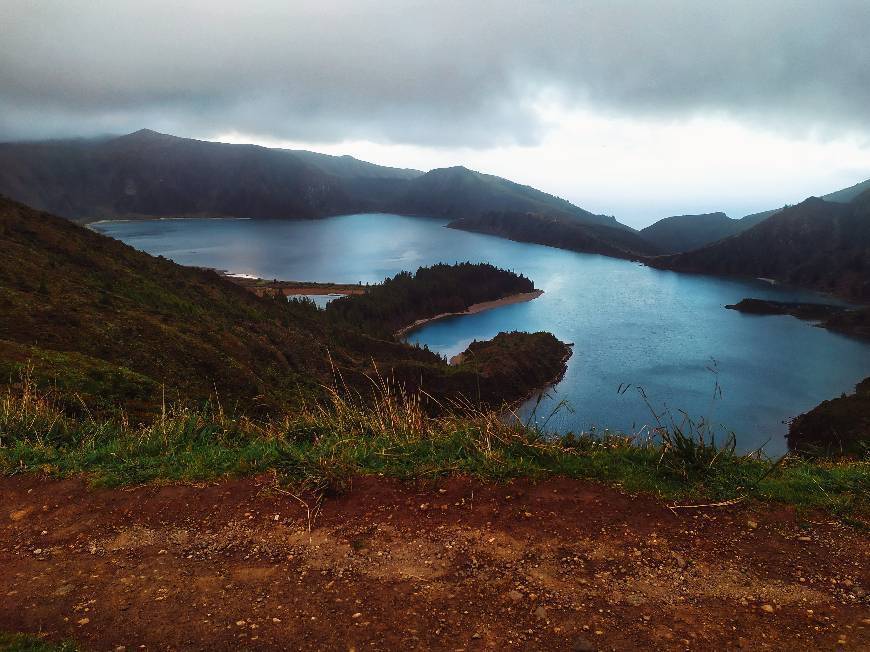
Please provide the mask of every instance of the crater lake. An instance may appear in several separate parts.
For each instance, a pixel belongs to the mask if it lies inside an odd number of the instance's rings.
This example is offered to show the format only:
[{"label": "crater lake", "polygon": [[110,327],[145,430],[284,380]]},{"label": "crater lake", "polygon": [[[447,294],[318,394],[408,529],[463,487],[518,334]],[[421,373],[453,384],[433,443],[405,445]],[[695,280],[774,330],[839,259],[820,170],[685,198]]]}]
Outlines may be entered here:
[{"label": "crater lake", "polygon": [[347,283],[376,283],[395,273],[441,262],[486,262],[527,275],[545,294],[532,301],[431,323],[407,335],[409,340],[449,357],[464,350],[471,341],[491,338],[501,330],[548,331],[575,347],[563,380],[521,408],[522,417],[547,421],[547,428],[559,432],[608,429],[644,435],[655,419],[637,390],[642,387],[657,414],[667,409],[679,420],[683,411],[697,421],[703,418],[715,425],[721,439],[727,431],[736,433],[739,451],[747,452],[762,446],[771,457],[786,451],[787,420],[828,399],[852,390],[855,383],[870,374],[870,343],[827,331],[789,316],[752,316],[723,308],[747,296],[789,301],[824,301],[818,294],[773,286],[765,282],[728,279],[655,270],[635,262],[517,242],[445,228],[445,220],[382,214],[358,214],[318,220],[180,219],[99,222],[90,227],[153,255],[162,255],[181,264],[213,268],[270,279]]}]

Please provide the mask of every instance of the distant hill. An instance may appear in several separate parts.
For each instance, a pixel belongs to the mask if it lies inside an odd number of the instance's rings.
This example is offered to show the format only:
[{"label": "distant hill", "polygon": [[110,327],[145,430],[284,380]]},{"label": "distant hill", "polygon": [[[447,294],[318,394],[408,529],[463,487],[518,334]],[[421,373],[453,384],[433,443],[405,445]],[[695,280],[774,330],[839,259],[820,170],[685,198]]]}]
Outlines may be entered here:
[{"label": "distant hill", "polygon": [[580,223],[601,225],[632,231],[629,227],[621,224],[612,217],[593,214],[562,199],[530,187],[495,176],[477,172],[460,166],[433,170],[408,182],[401,195],[388,205],[394,212],[453,218],[472,218],[491,212],[538,213],[571,217]]},{"label": "distant hill", "polygon": [[662,253],[677,253],[691,250],[736,234],[742,229],[740,221],[728,217],[725,213],[715,212],[706,214],[674,216],[662,219],[640,231],[641,236],[657,247]]},{"label": "distant hill", "polygon": [[850,202],[857,197],[870,189],[870,179],[869,179],[846,188],[822,196],[822,199],[833,202],[844,203]]},{"label": "distant hill", "polygon": [[114,138],[0,144],[0,192],[34,207],[81,221],[119,217],[206,216],[286,217],[311,218],[377,207],[367,187],[379,188],[385,183],[399,185],[422,173],[378,166],[347,157],[332,157],[315,153],[191,140],[145,130]]},{"label": "distant hill", "polygon": [[632,259],[659,253],[655,246],[630,229],[624,227],[582,222],[572,216],[536,213],[495,212],[459,219],[447,224],[450,228],[488,234],[523,242],[536,243],[579,252],[594,253],[615,257]]},{"label": "distant hill", "polygon": [[693,251],[651,259],[650,265],[679,271],[761,277],[833,293],[857,301],[870,301],[870,190],[846,204],[811,198],[797,205],[785,208],[748,230],[737,235]]},{"label": "distant hill", "polygon": [[[664,253],[679,253],[689,251],[737,234],[752,228],[783,209],[779,208],[751,214],[738,219],[729,218],[722,212],[694,215],[687,215],[664,218],[641,230],[642,235]],[[870,189],[870,179],[847,188],[824,195],[820,198],[830,202],[848,203],[865,191]]]}]

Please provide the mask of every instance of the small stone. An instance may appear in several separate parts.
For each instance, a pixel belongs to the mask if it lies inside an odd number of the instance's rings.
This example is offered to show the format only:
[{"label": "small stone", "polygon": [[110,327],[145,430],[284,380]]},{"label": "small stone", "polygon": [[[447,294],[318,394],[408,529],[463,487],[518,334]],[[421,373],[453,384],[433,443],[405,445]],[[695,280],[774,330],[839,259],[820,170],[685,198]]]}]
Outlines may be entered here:
[{"label": "small stone", "polygon": [[806,536],[805,536],[798,537],[798,540],[804,542],[810,542],[811,540],[811,538]]},{"label": "small stone", "polygon": [[234,623],[238,626],[245,626],[246,624],[247,623],[243,620],[239,620]]},{"label": "small stone", "polygon": [[10,520],[15,521],[19,521],[24,519],[28,515],[31,510],[27,508],[15,511],[14,511],[9,514]]},{"label": "small stone", "polygon": [[761,606],[761,610],[767,613],[773,613],[774,611],[774,607],[769,604],[765,604]]},{"label": "small stone", "polygon": [[543,620],[547,620],[547,614],[546,609],[542,606],[540,606],[535,609],[534,614],[538,619]]},{"label": "small stone", "polygon": [[352,617],[354,619],[360,618],[362,616],[361,612],[357,612],[353,614]]},{"label": "small stone", "polygon": [[90,621],[90,619],[86,617],[77,621],[79,625],[85,625],[89,623]]},{"label": "small stone", "polygon": [[420,511],[425,511],[429,509],[430,507],[429,503],[424,503],[419,506]]},{"label": "small stone", "polygon": [[748,519],[747,524],[747,525],[749,529],[757,529],[758,525],[757,521],[749,520]]},{"label": "small stone", "polygon": [[279,618],[273,617],[272,620],[273,623],[279,623],[282,621]]},{"label": "small stone", "polygon": [[512,590],[507,593],[507,597],[514,602],[518,602],[523,599],[523,594],[516,590]]},{"label": "small stone", "polygon": [[576,638],[572,641],[571,648],[571,652],[595,652],[596,648],[589,640],[582,636]]}]

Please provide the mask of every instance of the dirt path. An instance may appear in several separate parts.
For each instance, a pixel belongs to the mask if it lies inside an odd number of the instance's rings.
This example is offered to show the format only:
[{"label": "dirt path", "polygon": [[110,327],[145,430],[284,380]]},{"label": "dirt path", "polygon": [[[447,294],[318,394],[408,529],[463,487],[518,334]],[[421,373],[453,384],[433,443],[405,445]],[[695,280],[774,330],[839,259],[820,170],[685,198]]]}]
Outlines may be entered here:
[{"label": "dirt path", "polygon": [[0,479],[0,631],[44,632],[52,639],[71,637],[90,650],[170,649],[497,650],[869,649],[870,613],[866,591],[870,584],[870,536],[820,515],[799,516],[787,509],[765,506],[671,512],[664,503],[566,479],[494,486],[460,479],[421,487],[375,478],[357,479],[348,495],[326,501],[309,535],[306,511],[294,498],[276,492],[271,478],[261,477],[204,486],[143,487],[130,490],[90,490],[79,480],[55,481],[29,476]]}]

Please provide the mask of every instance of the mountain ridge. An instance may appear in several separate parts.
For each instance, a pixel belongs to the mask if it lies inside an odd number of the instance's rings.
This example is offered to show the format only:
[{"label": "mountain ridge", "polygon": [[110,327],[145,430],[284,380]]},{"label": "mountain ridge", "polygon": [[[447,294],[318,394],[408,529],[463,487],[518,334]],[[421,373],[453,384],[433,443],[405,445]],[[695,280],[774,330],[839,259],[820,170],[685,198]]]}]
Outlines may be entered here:
[{"label": "mountain ridge", "polygon": [[692,251],[653,258],[647,261],[652,266],[678,271],[767,278],[840,296],[858,302],[870,302],[870,189],[846,204],[811,197],[796,205],[785,208],[746,231]]},{"label": "mountain ridge", "polygon": [[[641,234],[655,244],[665,253],[680,253],[690,251],[738,234],[753,227],[788,207],[766,210],[736,218],[731,218],[721,212],[690,215],[674,216],[663,218],[641,230]],[[870,188],[870,179],[821,196],[822,200],[839,203],[848,203]],[[713,215],[728,218],[724,219],[718,218],[714,224],[708,218]]]}]

